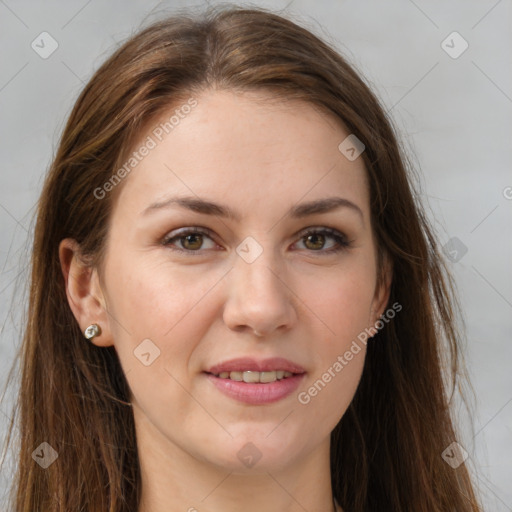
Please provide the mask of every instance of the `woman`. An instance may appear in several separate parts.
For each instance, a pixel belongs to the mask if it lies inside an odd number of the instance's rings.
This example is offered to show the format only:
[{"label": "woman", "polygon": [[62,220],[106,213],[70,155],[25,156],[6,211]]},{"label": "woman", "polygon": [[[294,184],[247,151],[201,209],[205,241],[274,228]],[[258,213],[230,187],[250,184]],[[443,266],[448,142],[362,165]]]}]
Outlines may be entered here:
[{"label": "woman", "polygon": [[158,22],[131,38],[95,73],[75,104],[42,192],[35,233],[29,314],[22,350],[22,382],[19,399],[20,455],[11,508],[16,511],[290,511],[480,511],[451,416],[443,378],[458,376],[458,340],[454,324],[451,285],[427,222],[415,199],[394,133],[374,95],[341,56],[304,28],[264,9],[227,8],[209,12],[201,19],[181,15]]}]

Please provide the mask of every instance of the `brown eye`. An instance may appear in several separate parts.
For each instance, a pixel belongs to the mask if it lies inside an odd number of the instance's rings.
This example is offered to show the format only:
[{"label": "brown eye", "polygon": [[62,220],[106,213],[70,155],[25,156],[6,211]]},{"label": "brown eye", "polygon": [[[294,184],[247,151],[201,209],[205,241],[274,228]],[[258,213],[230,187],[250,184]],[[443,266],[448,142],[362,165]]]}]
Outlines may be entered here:
[{"label": "brown eye", "polygon": [[[163,245],[173,250],[180,252],[193,254],[194,253],[201,253],[200,249],[210,249],[214,248],[216,244],[212,239],[210,233],[204,229],[195,228],[181,229],[181,233],[169,234],[162,242]],[[210,247],[202,247],[205,243],[205,239],[210,241]]]},{"label": "brown eye", "polygon": [[[322,255],[338,252],[350,246],[350,243],[344,234],[336,230],[329,228],[325,228],[321,229],[311,230],[304,232],[300,240],[309,251],[313,252],[317,252]],[[325,248],[327,242],[330,239],[335,241]]]},{"label": "brown eye", "polygon": [[305,244],[308,249],[317,250],[322,248],[325,243],[325,238],[323,235],[316,233],[306,236],[305,239]]},{"label": "brown eye", "polygon": [[182,247],[188,250],[195,250],[200,249],[201,246],[203,242],[202,237],[202,235],[196,234],[192,234],[182,237],[177,238],[181,241]]}]

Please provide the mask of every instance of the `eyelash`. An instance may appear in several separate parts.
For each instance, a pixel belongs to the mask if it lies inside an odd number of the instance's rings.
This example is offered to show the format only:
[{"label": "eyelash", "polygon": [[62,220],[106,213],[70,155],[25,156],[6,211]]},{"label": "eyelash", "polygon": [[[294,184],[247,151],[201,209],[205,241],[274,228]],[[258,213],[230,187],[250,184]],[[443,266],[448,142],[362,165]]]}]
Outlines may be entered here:
[{"label": "eyelash", "polygon": [[[308,250],[308,252],[317,253],[325,255],[328,255],[340,252],[350,247],[351,242],[347,240],[346,236],[337,230],[329,228],[312,228],[299,233],[299,239],[301,240],[310,235],[318,234],[327,235],[335,240],[338,245],[333,248],[325,250]],[[171,243],[176,240],[180,240],[191,234],[205,235],[214,241],[212,237],[213,233],[208,228],[202,228],[195,227],[191,228],[187,228],[172,237],[168,236],[163,239],[161,243],[172,250],[196,256],[201,254],[202,250],[191,250],[171,246]]]}]

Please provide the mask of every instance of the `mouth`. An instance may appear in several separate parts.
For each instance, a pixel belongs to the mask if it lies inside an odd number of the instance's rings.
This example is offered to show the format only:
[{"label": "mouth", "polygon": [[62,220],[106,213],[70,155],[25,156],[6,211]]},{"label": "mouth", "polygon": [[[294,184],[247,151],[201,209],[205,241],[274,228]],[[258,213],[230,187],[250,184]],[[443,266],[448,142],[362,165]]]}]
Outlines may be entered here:
[{"label": "mouth", "polygon": [[239,358],[213,366],[203,373],[209,382],[224,395],[238,402],[253,405],[261,405],[268,404],[282,400],[290,396],[298,387],[306,375],[306,371],[299,365],[283,358],[272,358],[264,360],[259,360],[252,358]]},{"label": "mouth", "polygon": [[262,371],[264,372],[245,370],[247,371],[230,371],[232,372],[225,371],[218,374],[206,372],[209,374],[221,379],[227,379],[238,382],[251,383],[271,383],[292,377],[292,376],[300,374],[284,370],[268,371]]}]

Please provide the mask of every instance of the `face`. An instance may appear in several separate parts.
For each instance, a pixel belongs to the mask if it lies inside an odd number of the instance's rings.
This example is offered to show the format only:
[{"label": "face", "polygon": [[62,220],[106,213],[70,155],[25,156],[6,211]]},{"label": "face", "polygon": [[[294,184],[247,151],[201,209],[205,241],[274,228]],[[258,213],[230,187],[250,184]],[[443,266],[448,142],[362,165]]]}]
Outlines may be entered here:
[{"label": "face", "polygon": [[[306,103],[265,103],[264,93],[207,92],[196,97],[197,103],[169,132],[154,130],[174,113],[175,107],[141,137],[141,144],[150,137],[155,143],[120,185],[111,219],[106,256],[102,270],[101,293],[109,313],[107,327],[129,383],[138,435],[148,434],[157,439],[160,449],[170,454],[181,453],[229,470],[248,471],[254,459],[261,471],[283,467],[320,450],[328,449],[330,433],[351,403],[362,372],[366,345],[356,340],[384,311],[387,290],[377,289],[377,251],[372,235],[366,174],[362,158],[349,161],[337,147],[349,134],[332,118]],[[305,206],[328,199],[333,200],[322,208]]]}]

